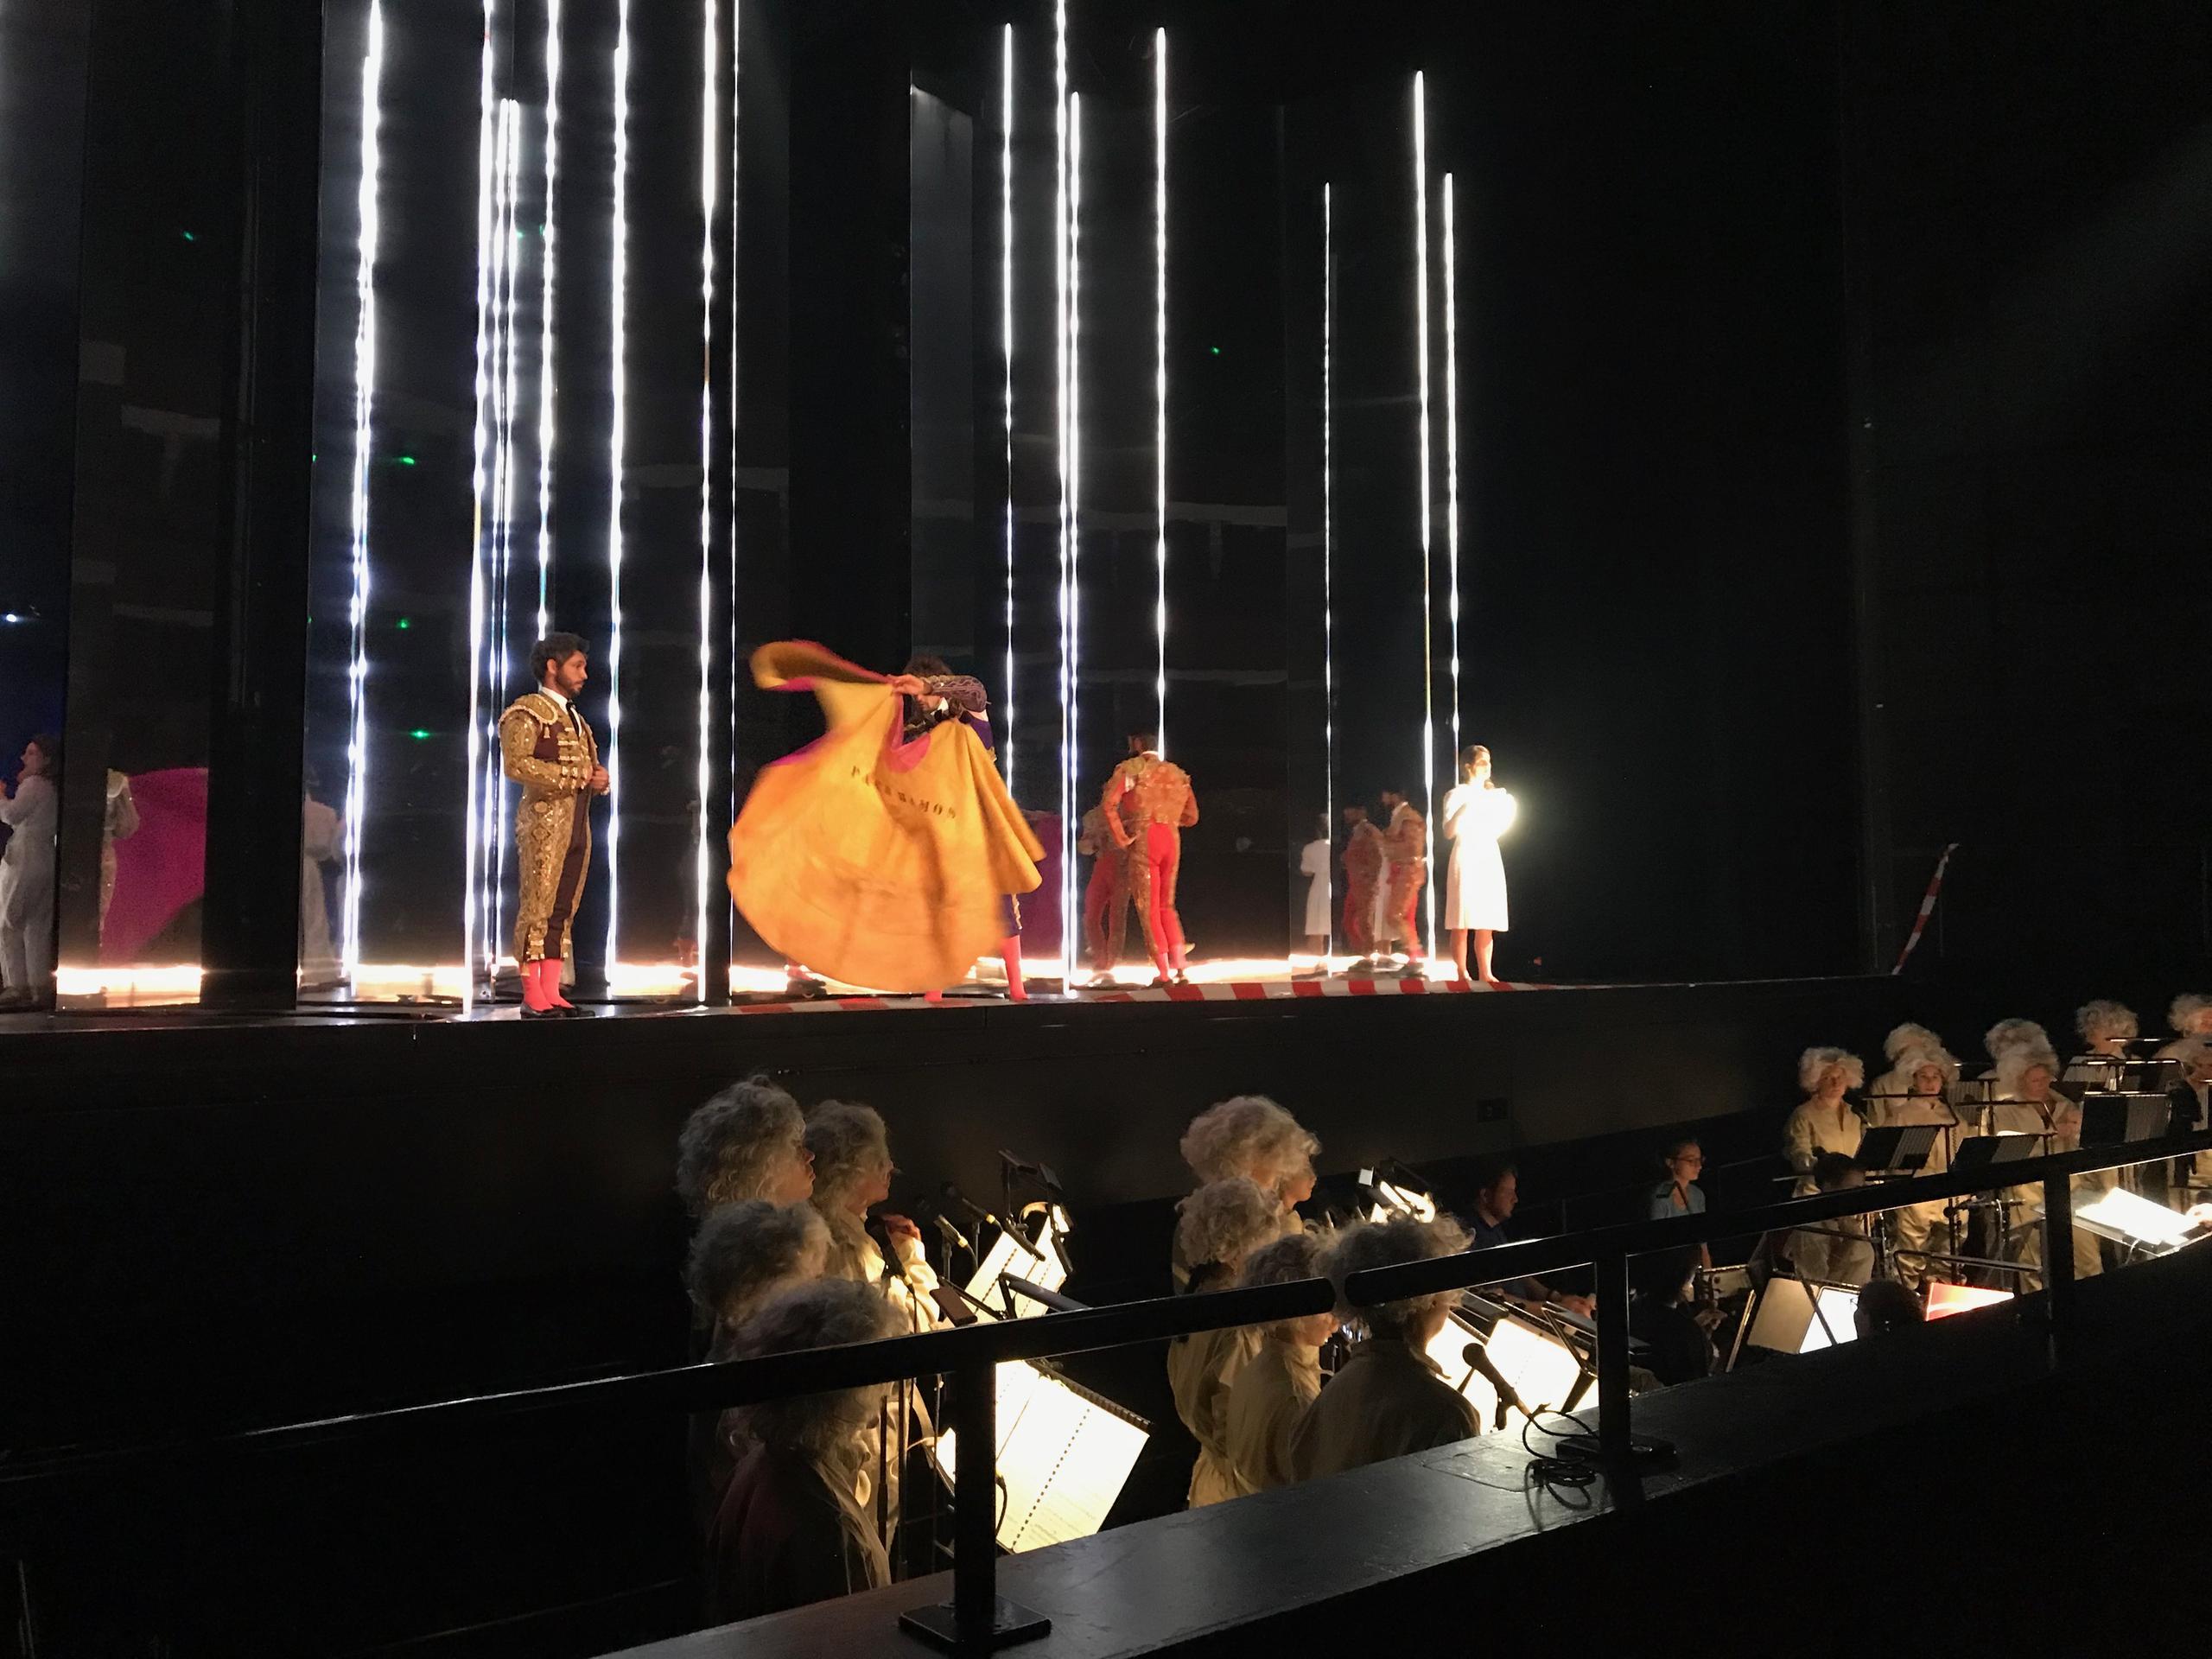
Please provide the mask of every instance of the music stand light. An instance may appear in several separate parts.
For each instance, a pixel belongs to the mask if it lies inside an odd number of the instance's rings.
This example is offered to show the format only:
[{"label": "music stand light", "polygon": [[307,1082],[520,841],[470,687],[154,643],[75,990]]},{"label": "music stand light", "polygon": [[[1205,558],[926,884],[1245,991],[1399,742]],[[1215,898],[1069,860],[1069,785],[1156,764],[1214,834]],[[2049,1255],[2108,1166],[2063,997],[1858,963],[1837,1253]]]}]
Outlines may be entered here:
[{"label": "music stand light", "polygon": [[1964,1285],[1931,1280],[1926,1285],[1925,1320],[1932,1321],[2014,1300],[2014,1292],[2001,1288]]},{"label": "music stand light", "polygon": [[2205,1236],[2202,1228],[2187,1217],[2120,1187],[2114,1187],[2074,1210],[2074,1222],[2094,1234],[2145,1254],[2167,1254]]}]

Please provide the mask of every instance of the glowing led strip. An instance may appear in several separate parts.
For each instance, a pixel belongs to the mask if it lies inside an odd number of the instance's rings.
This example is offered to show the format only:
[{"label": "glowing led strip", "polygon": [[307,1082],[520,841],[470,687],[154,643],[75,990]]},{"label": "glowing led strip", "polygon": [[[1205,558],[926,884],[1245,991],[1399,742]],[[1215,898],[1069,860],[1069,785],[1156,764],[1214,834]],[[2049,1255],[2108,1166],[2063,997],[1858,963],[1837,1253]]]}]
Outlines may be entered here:
[{"label": "glowing led strip", "polygon": [[379,231],[378,207],[380,96],[385,34],[380,0],[370,0],[362,76],[362,114],[357,195],[359,229],[357,243],[354,432],[351,524],[352,591],[349,610],[348,733],[342,914],[343,969],[349,993],[355,991],[360,963],[361,855],[365,834],[366,730],[365,727],[366,620],[370,593],[369,486],[376,349],[374,274]]},{"label": "glowing led strip", "polygon": [[[726,654],[725,755],[728,760],[724,811],[715,822],[724,824],[733,823],[737,810],[736,785],[737,726],[741,660],[738,647],[738,508],[740,391],[739,328],[740,273],[737,255],[741,199],[740,161],[741,56],[743,8],[734,1],[730,11],[730,122],[728,181],[732,264],[728,290],[729,369],[727,391],[730,493],[725,576],[728,601],[728,651]],[[698,940],[702,980],[707,939]],[[721,899],[726,923],[733,912],[726,895]],[[735,963],[731,962],[730,983],[739,981]],[[705,800],[701,803],[704,838]],[[734,930],[727,944],[734,945]]]},{"label": "glowing led strip", "polygon": [[[1332,342],[1333,316],[1332,188],[1325,181],[1323,189],[1324,229],[1324,267],[1322,340],[1323,396],[1322,400],[1324,607],[1325,763],[1325,828],[1332,848],[1337,819],[1333,792],[1334,775],[1332,435]],[[1333,880],[1336,862],[1332,853],[1328,865],[1330,935],[1332,942],[1337,921]]]},{"label": "glowing led strip", "polygon": [[1452,746],[1455,769],[1461,745],[1460,696],[1461,657],[1460,647],[1459,424],[1453,175],[1446,173],[1442,177],[1442,282],[1446,339],[1446,518],[1449,589],[1451,713]]},{"label": "glowing led strip", "polygon": [[[517,292],[521,260],[518,239],[520,135],[520,105],[512,99],[499,100],[498,144],[500,179],[499,208],[495,214],[499,276],[495,287],[495,366],[497,370],[494,486],[497,643],[487,663],[487,713],[498,709],[512,678],[510,593],[515,486],[514,413],[518,398]],[[509,804],[496,733],[496,712],[486,732],[486,783],[487,834],[485,967],[487,984],[497,969],[501,931]]]},{"label": "glowing led strip", "polygon": [[[1055,219],[1058,357],[1057,430],[1059,493],[1058,517],[1060,664],[1060,781],[1064,857],[1068,843],[1065,830],[1074,807],[1070,719],[1072,700],[1069,669],[1070,617],[1071,467],[1069,110],[1066,0],[1055,0],[1056,175]],[[1065,904],[1068,885],[1064,869],[1062,925],[1064,983],[1072,984],[1073,951]]]},{"label": "glowing led strip", "polygon": [[607,887],[608,899],[605,960],[610,970],[618,961],[620,798],[619,746],[621,716],[623,507],[626,408],[626,276],[628,127],[630,102],[629,0],[618,0],[613,71],[616,94],[613,146],[610,281],[612,417],[609,440],[610,497],[608,534],[609,619],[607,738],[602,763],[610,778],[607,834]]},{"label": "glowing led strip", "polygon": [[550,631],[550,582],[552,555],[551,504],[556,439],[555,302],[556,255],[556,232],[562,0],[546,0],[543,200],[541,237],[540,329],[538,366],[537,488],[538,524],[537,551],[538,581],[535,638],[542,639]]},{"label": "glowing led strip", "polygon": [[1001,697],[1002,731],[997,738],[1008,793],[1014,789],[1014,709],[1015,690],[1014,628],[1015,574],[1014,476],[1013,470],[1014,411],[1012,368],[1013,346],[1013,175],[1011,143],[1014,121],[1014,39],[1013,24],[1007,23],[1002,33],[1001,132],[1001,342],[1003,376],[1002,408],[1006,492],[1003,531],[1005,567],[1005,665]]},{"label": "glowing led strip", "polygon": [[702,475],[699,521],[697,762],[696,789],[700,811],[695,851],[695,939],[700,971],[696,976],[695,998],[703,1003],[706,996],[705,957],[708,938],[709,867],[706,810],[709,784],[712,644],[709,632],[713,589],[712,569],[712,377],[714,356],[715,226],[717,200],[719,18],[716,0],[704,0],[702,10],[701,200],[702,223],[701,267],[702,334],[702,381],[699,434]]},{"label": "glowing led strip", "polygon": [[1165,28],[1156,29],[1154,43],[1155,244],[1155,327],[1156,574],[1155,630],[1157,645],[1155,741],[1163,758],[1168,753],[1166,726],[1167,608],[1166,604],[1167,543],[1166,540],[1167,352],[1167,39]]},{"label": "glowing led strip", "polygon": [[469,684],[467,699],[464,906],[462,951],[464,1014],[473,1007],[476,986],[476,945],[480,920],[480,819],[485,734],[480,728],[486,602],[484,538],[487,489],[486,452],[490,438],[492,389],[493,268],[495,234],[493,207],[497,159],[494,149],[493,0],[485,0],[480,83],[479,181],[477,229],[477,331],[475,359],[473,486],[474,511],[469,591]]},{"label": "glowing led strip", "polygon": [[1430,473],[1431,439],[1425,121],[1425,85],[1421,72],[1414,75],[1414,176],[1415,200],[1416,304],[1418,331],[1420,539],[1422,556],[1422,614],[1423,711],[1421,774],[1425,798],[1425,856],[1429,878],[1424,887],[1426,949],[1433,953],[1435,907],[1434,851],[1433,615],[1432,597],[1432,513]]},{"label": "glowing led strip", "polygon": [[1068,524],[1067,752],[1069,809],[1063,812],[1062,903],[1065,984],[1073,984],[1080,926],[1068,927],[1065,918],[1080,919],[1080,898],[1077,884],[1077,833],[1080,818],[1079,714],[1081,613],[1080,563],[1081,439],[1080,352],[1081,281],[1080,245],[1082,130],[1080,94],[1071,93],[1069,99],[1068,334]]}]

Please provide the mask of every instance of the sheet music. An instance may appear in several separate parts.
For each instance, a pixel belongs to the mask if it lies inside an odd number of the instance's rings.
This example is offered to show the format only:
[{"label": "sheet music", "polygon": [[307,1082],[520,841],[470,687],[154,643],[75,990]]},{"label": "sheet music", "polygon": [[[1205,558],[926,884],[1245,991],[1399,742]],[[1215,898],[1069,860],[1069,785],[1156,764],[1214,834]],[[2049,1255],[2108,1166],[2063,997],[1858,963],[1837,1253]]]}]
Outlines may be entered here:
[{"label": "sheet music", "polygon": [[[1069,1275],[1050,1231],[1034,1246],[1014,1232],[1001,1232],[990,1247],[966,1287],[969,1296],[1003,1315],[1007,1302],[1001,1294],[1000,1276],[1008,1272],[1047,1290],[1060,1290]],[[1013,1318],[1035,1317],[1051,1311],[1028,1297],[1013,1297]]]},{"label": "sheet music", "polygon": [[[1003,1490],[997,1535],[1001,1547],[1015,1553],[1090,1535],[1099,1530],[1149,1436],[1145,1427],[1090,1399],[1065,1381],[1027,1362],[1011,1362],[997,1368],[998,1473]],[[936,1462],[949,1482],[956,1477],[957,1458],[957,1437],[949,1432],[938,1438]]]},{"label": "sheet music", "polygon": [[[1489,1360],[1531,1413],[1562,1408],[1580,1377],[1580,1367],[1574,1355],[1559,1342],[1510,1317],[1498,1320],[1485,1346]],[[1486,1432],[1494,1422],[1498,1394],[1491,1383],[1466,1363],[1463,1351],[1479,1334],[1455,1313],[1426,1350],[1449,1384],[1471,1404]]]}]

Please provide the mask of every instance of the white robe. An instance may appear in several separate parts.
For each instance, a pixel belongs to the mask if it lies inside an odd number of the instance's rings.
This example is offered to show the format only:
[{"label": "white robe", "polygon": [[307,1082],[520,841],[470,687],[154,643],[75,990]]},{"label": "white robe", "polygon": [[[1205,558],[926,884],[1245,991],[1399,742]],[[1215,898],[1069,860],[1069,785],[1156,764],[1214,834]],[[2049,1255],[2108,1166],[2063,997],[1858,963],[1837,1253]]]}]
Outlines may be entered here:
[{"label": "white robe", "polygon": [[1330,878],[1332,849],[1328,839],[1314,839],[1305,845],[1301,853],[1300,871],[1311,878],[1306,901],[1303,933],[1306,938],[1329,936],[1332,931]]},{"label": "white robe", "polygon": [[8,992],[42,991],[53,971],[55,842],[59,801],[56,787],[41,774],[22,778],[12,798],[0,802],[0,818],[13,829],[0,859],[0,978]]},{"label": "white robe", "polygon": [[1510,791],[1475,784],[1460,784],[1446,793],[1443,804],[1443,828],[1452,842],[1442,926],[1452,929],[1508,931],[1509,917],[1505,875],[1497,839],[1514,821],[1517,805]]}]

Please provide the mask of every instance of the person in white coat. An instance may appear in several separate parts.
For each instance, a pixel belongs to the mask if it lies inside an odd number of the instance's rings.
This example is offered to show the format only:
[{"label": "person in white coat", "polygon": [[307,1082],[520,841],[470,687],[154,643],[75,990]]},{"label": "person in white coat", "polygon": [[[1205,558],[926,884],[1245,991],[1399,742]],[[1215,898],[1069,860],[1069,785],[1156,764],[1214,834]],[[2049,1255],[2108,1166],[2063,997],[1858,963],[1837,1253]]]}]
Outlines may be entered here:
[{"label": "person in white coat", "polygon": [[1307,951],[1326,962],[1332,930],[1331,875],[1333,852],[1328,819],[1325,815],[1317,817],[1313,836],[1301,849],[1300,871],[1309,879],[1302,928]]},{"label": "person in white coat", "polygon": [[1474,744],[1463,750],[1459,758],[1459,783],[1446,796],[1443,806],[1444,830],[1452,844],[1447,880],[1446,925],[1450,932],[1458,981],[1468,982],[1468,935],[1473,934],[1478,977],[1487,988],[1498,988],[1501,984],[1491,971],[1495,934],[1509,927],[1507,887],[1497,839],[1513,823],[1517,809],[1513,795],[1497,786],[1491,775],[1491,756],[1486,747]]},{"label": "person in white coat", "polygon": [[62,743],[56,734],[42,734],[31,739],[22,753],[19,777],[11,794],[0,788],[0,820],[12,830],[3,851],[0,851],[0,1007],[28,1007],[43,1002],[50,990],[54,967],[55,848]]}]

